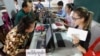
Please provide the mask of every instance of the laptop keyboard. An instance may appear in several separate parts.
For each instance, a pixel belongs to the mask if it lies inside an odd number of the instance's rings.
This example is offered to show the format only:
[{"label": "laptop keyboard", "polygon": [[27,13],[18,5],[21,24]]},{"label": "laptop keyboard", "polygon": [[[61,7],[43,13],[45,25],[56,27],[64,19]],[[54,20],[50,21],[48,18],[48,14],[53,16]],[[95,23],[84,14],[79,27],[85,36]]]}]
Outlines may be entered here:
[{"label": "laptop keyboard", "polygon": [[57,43],[58,47],[65,47],[64,41],[61,35],[61,33],[55,33],[56,39],[57,39]]}]

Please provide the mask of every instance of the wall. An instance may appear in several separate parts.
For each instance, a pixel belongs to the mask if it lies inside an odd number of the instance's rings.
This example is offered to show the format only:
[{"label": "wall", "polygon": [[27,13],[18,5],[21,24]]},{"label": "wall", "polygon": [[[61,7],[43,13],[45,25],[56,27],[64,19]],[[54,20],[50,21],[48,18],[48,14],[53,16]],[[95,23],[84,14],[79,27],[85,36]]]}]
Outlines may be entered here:
[{"label": "wall", "polygon": [[10,18],[12,18],[12,14],[15,13],[16,13],[15,4],[14,5],[14,0],[3,0],[4,4],[6,8]]},{"label": "wall", "polygon": [[3,0],[0,0],[0,5],[3,5]]},{"label": "wall", "polygon": [[[75,5],[80,6],[84,6],[90,10],[94,12],[94,19],[92,20],[98,21],[96,22],[100,23],[100,0],[76,0],[74,1]],[[92,3],[93,3],[93,4],[92,5]]]},{"label": "wall", "polygon": [[[51,7],[57,7],[57,2],[60,1],[62,1],[60,0],[52,0],[50,6],[51,4]],[[48,0],[44,0],[46,1],[41,3],[46,7],[49,7],[49,6],[48,2],[49,4]],[[65,4],[69,2],[73,2],[73,0],[62,0],[63,1],[64,3],[64,7],[65,5]],[[36,4],[38,2],[33,2]]]},{"label": "wall", "polygon": [[[60,1],[62,1],[60,0],[53,0],[50,2],[50,6],[53,7],[57,7],[57,2]],[[41,2],[45,7],[49,7],[49,3],[48,0],[45,0],[45,2]],[[65,4],[69,2],[73,2],[73,0],[62,0],[63,2],[64,2],[64,7],[65,5]],[[18,0],[18,3],[21,8],[22,1],[24,0]],[[37,2],[32,2],[35,4],[37,4]]]}]

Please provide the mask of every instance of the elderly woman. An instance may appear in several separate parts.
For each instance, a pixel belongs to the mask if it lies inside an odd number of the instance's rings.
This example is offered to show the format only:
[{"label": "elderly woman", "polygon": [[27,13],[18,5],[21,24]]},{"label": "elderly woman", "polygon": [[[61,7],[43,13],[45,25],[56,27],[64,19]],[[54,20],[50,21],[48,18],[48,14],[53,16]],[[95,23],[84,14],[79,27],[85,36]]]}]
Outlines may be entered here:
[{"label": "elderly woman", "polygon": [[13,28],[7,35],[5,40],[5,44],[3,50],[3,52],[11,56],[16,56],[18,53],[25,52],[25,49],[23,48],[25,45],[26,40],[29,38],[28,34],[32,32],[34,30],[35,22],[36,21],[32,20],[34,19],[28,16],[24,16],[16,27]]}]

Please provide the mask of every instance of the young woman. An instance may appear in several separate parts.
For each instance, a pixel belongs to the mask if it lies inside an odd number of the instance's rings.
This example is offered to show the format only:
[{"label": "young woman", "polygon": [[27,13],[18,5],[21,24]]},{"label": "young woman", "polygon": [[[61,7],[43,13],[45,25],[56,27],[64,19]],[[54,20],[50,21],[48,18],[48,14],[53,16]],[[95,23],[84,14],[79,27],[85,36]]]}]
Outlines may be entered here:
[{"label": "young woman", "polygon": [[3,49],[4,53],[5,53],[11,56],[16,56],[16,54],[26,51],[25,50],[23,47],[25,46],[25,41],[29,38],[28,34],[32,32],[34,30],[35,22],[36,21],[32,20],[34,19],[28,16],[24,16],[16,27],[13,28],[7,35],[5,40],[5,44]]},{"label": "young woman", "polygon": [[84,7],[80,7],[76,9],[75,9],[72,16],[74,24],[75,24],[76,28],[88,31],[88,35],[87,36],[86,41],[82,41],[78,39],[78,38],[75,34],[71,35],[73,36],[73,42],[74,46],[76,46],[79,50],[80,51],[84,54],[85,52],[86,54],[87,48],[88,50],[90,40],[91,38],[91,34],[89,29],[90,29],[91,22],[93,14]]},{"label": "young woman", "polygon": [[65,9],[67,14],[65,18],[65,19],[67,22],[68,26],[72,26],[73,25],[72,21],[73,22],[71,14],[73,13],[74,5],[73,3],[70,3],[66,4],[66,5]]}]

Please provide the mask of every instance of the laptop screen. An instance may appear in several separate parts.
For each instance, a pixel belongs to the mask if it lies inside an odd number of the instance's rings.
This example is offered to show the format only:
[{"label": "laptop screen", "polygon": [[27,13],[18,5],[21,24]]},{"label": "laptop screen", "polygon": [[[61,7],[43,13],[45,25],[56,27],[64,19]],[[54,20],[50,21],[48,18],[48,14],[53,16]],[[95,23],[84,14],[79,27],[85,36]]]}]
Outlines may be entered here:
[{"label": "laptop screen", "polygon": [[52,34],[50,26],[47,30],[46,35],[46,46],[47,46],[52,36],[51,32]]}]

